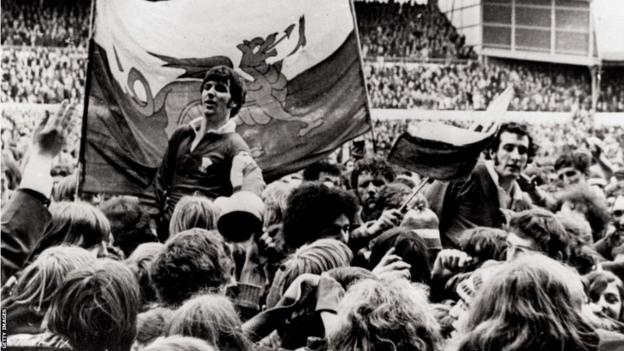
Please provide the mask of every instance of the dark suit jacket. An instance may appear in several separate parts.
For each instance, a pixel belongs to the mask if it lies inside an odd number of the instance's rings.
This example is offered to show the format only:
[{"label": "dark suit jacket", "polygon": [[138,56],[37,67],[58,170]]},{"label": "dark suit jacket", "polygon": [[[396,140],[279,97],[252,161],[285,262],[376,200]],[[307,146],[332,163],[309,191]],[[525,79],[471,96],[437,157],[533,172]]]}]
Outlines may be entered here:
[{"label": "dark suit jacket", "polygon": [[13,194],[8,204],[5,205],[2,212],[1,229],[2,233],[1,242],[1,278],[3,282],[23,268],[24,263],[30,252],[33,246],[39,238],[51,216],[47,207],[49,203],[48,199],[40,193],[27,189],[17,189]]}]

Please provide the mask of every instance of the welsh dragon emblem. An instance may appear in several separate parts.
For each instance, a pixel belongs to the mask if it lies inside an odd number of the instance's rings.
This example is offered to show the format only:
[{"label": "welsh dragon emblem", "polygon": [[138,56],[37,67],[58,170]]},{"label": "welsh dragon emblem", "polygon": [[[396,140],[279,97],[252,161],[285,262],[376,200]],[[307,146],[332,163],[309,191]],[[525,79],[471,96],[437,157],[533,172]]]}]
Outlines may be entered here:
[{"label": "welsh dragon emblem", "polygon": [[[302,15],[298,22],[291,24],[281,33],[276,32],[263,37],[258,36],[250,40],[245,40],[236,46],[242,55],[239,65],[240,70],[252,78],[246,78],[247,100],[236,118],[237,125],[266,125],[275,120],[304,124],[298,131],[298,136],[305,136],[312,130],[322,125],[325,121],[316,114],[298,114],[287,106],[288,86],[288,79],[282,72],[283,60],[306,46],[305,19]],[[199,97],[189,100],[180,98],[180,95],[192,95],[199,91],[199,83],[196,79],[202,79],[205,71],[217,64],[225,64],[233,67],[231,60],[224,56],[215,56],[203,58],[178,58],[150,53],[165,62],[164,67],[183,69],[185,71],[176,80],[163,87],[152,100],[154,111],[164,104],[169,121],[167,132],[172,132],[178,124],[182,124],[201,116],[201,110]],[[294,35],[298,36],[295,46],[284,58],[272,63],[266,61],[278,55],[277,46],[283,41],[291,39]],[[147,82],[140,72],[135,71],[128,83],[131,88],[137,80],[148,87]]]}]

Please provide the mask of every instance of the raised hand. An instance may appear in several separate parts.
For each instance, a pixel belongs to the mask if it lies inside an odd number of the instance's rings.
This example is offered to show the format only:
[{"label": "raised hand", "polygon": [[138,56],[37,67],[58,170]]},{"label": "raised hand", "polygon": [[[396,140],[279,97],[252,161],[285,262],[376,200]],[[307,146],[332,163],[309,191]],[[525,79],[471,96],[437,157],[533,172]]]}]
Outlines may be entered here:
[{"label": "raised hand", "polygon": [[403,220],[404,214],[397,209],[392,209],[383,211],[379,218],[372,224],[368,230],[374,236],[380,234],[386,230],[400,225],[402,220]]},{"label": "raised hand", "polygon": [[438,253],[434,265],[432,272],[432,276],[448,276],[458,272],[465,268],[473,262],[473,258],[466,253],[462,251],[454,249],[444,249]]},{"label": "raised hand", "polygon": [[389,249],[377,265],[372,271],[376,275],[381,278],[384,278],[390,280],[398,278],[411,279],[411,272],[410,274],[411,265],[403,261],[403,259],[399,256],[394,254],[395,250],[394,247]]},{"label": "raised hand", "polygon": [[75,110],[76,104],[70,104],[68,100],[64,100],[56,114],[52,115],[48,113],[35,129],[33,135],[33,153],[52,158],[59,154],[64,145],[66,137],[70,130],[71,118]]}]

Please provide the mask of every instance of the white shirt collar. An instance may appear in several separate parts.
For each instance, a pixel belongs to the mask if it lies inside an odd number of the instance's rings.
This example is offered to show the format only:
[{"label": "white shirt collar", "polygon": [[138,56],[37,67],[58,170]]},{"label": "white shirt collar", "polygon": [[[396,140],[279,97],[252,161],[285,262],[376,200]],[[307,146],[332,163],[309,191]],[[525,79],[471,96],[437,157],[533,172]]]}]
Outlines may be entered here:
[{"label": "white shirt collar", "polygon": [[[205,133],[206,134],[210,133],[222,135],[225,134],[234,133],[236,129],[236,123],[233,119],[229,119],[227,122],[220,127],[215,129],[207,129]],[[189,123],[193,130],[196,136],[199,132],[201,123],[202,116]]]},{"label": "white shirt collar", "polygon": [[519,185],[516,181],[513,182],[509,193],[505,192],[500,186],[499,181],[499,176],[495,169],[493,161],[485,161],[485,165],[488,172],[494,182],[499,189],[501,191],[508,197],[510,197],[512,201],[519,200],[523,199],[522,191]]}]

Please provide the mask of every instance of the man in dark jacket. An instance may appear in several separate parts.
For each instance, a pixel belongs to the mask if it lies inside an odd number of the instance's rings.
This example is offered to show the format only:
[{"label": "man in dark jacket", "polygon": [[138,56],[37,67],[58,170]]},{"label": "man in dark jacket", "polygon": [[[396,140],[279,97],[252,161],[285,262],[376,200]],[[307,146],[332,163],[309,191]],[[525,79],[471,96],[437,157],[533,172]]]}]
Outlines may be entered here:
[{"label": "man in dark jacket", "polygon": [[1,259],[1,279],[3,283],[22,268],[26,258],[51,217],[48,206],[53,184],[53,180],[51,175],[52,161],[62,150],[75,107],[65,100],[56,114],[46,116],[34,131],[33,138],[28,161],[24,169],[23,176],[20,186],[3,209],[2,216]]},{"label": "man in dark jacket", "polygon": [[440,231],[443,246],[447,248],[457,248],[459,236],[467,229],[483,226],[501,228],[505,222],[504,210],[518,211],[530,208],[531,200],[527,193],[523,192],[519,185],[521,173],[536,154],[537,148],[526,126],[512,122],[502,124],[498,133],[492,144],[487,151],[490,160],[478,162],[468,179],[463,181],[445,182],[435,181],[425,192],[431,207],[438,216],[440,221]]}]

